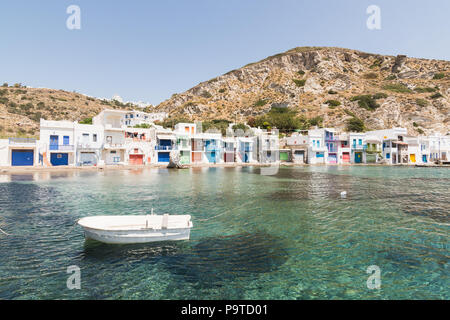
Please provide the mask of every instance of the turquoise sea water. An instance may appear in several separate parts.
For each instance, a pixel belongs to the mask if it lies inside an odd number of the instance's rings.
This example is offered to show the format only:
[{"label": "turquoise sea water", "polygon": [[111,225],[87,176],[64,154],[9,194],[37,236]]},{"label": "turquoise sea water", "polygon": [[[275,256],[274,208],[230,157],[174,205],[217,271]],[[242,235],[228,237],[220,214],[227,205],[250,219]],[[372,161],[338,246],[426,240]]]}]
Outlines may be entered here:
[{"label": "turquoise sea water", "polygon": [[[321,167],[280,168],[276,175],[261,175],[261,169],[253,167],[233,168],[195,168],[184,170],[150,169],[89,172],[41,173],[5,176],[0,176],[0,228],[11,235],[0,234],[0,299],[450,299],[449,233],[450,213],[450,169],[444,168],[379,167],[375,166]],[[108,245],[85,240],[81,228],[73,225],[78,218],[91,215],[147,214],[153,206],[156,213],[192,214],[194,224],[190,241],[157,243],[141,245]],[[76,265],[81,268],[81,290],[67,290],[67,266]],[[381,269],[381,289],[368,289],[366,269],[375,264]],[[342,200],[339,193],[347,190],[347,198]]]}]

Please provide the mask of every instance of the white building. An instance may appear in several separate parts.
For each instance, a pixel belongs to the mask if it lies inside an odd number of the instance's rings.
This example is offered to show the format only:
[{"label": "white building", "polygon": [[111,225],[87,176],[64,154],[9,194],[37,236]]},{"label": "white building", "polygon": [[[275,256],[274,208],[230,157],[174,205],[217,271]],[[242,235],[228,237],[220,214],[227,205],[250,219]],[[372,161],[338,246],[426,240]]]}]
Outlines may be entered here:
[{"label": "white building", "polygon": [[75,165],[75,122],[65,121],[52,121],[41,119],[40,122],[40,131],[39,152],[42,157],[42,162],[44,166],[71,166]]},{"label": "white building", "polygon": [[308,150],[308,164],[326,164],[325,160],[327,155],[327,150],[324,139],[323,130],[319,129],[308,130],[309,143]]},{"label": "white building", "polygon": [[141,111],[134,110],[132,111],[126,112],[124,116],[124,123],[126,126],[133,127],[137,125],[147,124],[150,125],[154,123],[156,121],[162,121],[168,117],[168,114],[164,112],[154,113],[148,113]]},{"label": "white building", "polygon": [[36,139],[24,138],[11,138],[7,139],[0,139],[0,166],[34,166],[38,165],[39,156]]},{"label": "white building", "polygon": [[100,125],[79,124],[77,122],[75,125],[75,145],[76,165],[81,166],[88,166],[97,165],[101,160],[102,152],[104,141],[104,127]]}]

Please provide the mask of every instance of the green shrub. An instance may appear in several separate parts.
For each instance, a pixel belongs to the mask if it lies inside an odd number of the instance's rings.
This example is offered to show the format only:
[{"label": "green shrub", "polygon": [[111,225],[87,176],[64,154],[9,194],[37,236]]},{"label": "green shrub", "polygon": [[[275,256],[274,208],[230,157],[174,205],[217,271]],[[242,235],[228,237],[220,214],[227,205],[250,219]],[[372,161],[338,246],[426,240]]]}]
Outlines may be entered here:
[{"label": "green shrub", "polygon": [[402,93],[412,93],[413,91],[406,86],[402,84],[398,83],[390,83],[392,84],[387,84],[383,86],[384,91],[385,90],[388,90],[393,92]]},{"label": "green shrub", "polygon": [[380,105],[376,103],[376,100],[370,95],[360,95],[352,98],[351,97],[351,101],[358,101],[358,104],[360,107],[370,111],[373,111],[377,109]]},{"label": "green shrub", "polygon": [[392,74],[390,75],[384,79],[389,81],[393,80],[396,80],[397,79],[396,75]]},{"label": "green shrub", "polygon": [[250,128],[246,125],[242,123],[238,123],[238,124],[232,126],[232,129],[235,130],[243,130],[244,132]]},{"label": "green shrub", "polygon": [[84,119],[80,121],[79,120],[79,124],[92,124],[92,117],[89,117]]},{"label": "green shrub", "polygon": [[303,87],[305,85],[306,81],[306,79],[293,79],[293,81],[297,86],[298,87]]},{"label": "green shrub", "polygon": [[220,88],[218,92],[221,93],[223,93],[227,90],[223,88],[221,88],[221,90]]},{"label": "green shrub", "polygon": [[353,117],[347,121],[347,131],[354,132],[362,132],[365,130],[365,126],[364,122],[360,119],[356,117]]},{"label": "green shrub", "polygon": [[341,105],[341,102],[336,100],[326,100],[328,101],[324,102],[330,106],[336,107]]},{"label": "green shrub", "polygon": [[150,124],[142,123],[143,124],[138,124],[133,127],[134,128],[150,128],[151,126]]},{"label": "green shrub", "polygon": [[377,100],[378,99],[384,99],[388,97],[389,96],[385,93],[379,92],[381,93],[377,93],[373,95],[373,99]]},{"label": "green shrub", "polygon": [[425,133],[421,128],[416,128],[417,132],[422,135]]},{"label": "green shrub", "polygon": [[347,109],[344,109],[344,112],[348,115],[353,117],[357,117],[356,116],[354,113]]},{"label": "green shrub", "polygon": [[416,127],[420,126],[415,122],[413,122],[413,126]]},{"label": "green shrub", "polygon": [[5,82],[5,84],[4,82],[2,86],[4,87],[8,87],[8,83]]},{"label": "green shrub", "polygon": [[333,95],[337,94],[337,92],[333,90],[330,89],[328,92],[328,94],[332,94]]},{"label": "green shrub", "polygon": [[433,76],[433,80],[439,80],[444,78],[445,76],[445,74],[443,73],[437,73]]},{"label": "green shrub", "polygon": [[254,106],[257,107],[263,106],[267,104],[268,102],[268,100],[264,99],[260,99],[256,102],[255,102]]},{"label": "green shrub", "polygon": [[416,99],[416,104],[422,107],[426,107],[428,105],[428,101],[424,99]]},{"label": "green shrub", "polygon": [[8,90],[6,89],[0,89],[0,96],[2,96],[8,93]]},{"label": "green shrub", "polygon": [[29,118],[35,122],[40,122],[41,116],[42,118],[42,114],[41,112],[37,112],[33,114],[29,117]]},{"label": "green shrub", "polygon": [[383,60],[379,58],[375,60],[374,63],[368,68],[373,69],[379,67],[381,67],[381,65],[383,61]]},{"label": "green shrub", "polygon": [[0,104],[2,104],[6,105],[8,103],[9,99],[5,97],[0,97]]},{"label": "green shrub", "polygon": [[305,71],[301,70],[300,69],[297,73],[300,75],[304,75],[305,73]]},{"label": "green shrub", "polygon": [[440,93],[438,92],[430,96],[432,99],[435,99],[443,97],[444,96]]},{"label": "green shrub", "polygon": [[201,93],[201,95],[202,97],[207,98],[211,98],[212,96],[212,94],[205,90]]},{"label": "green shrub", "polygon": [[310,125],[315,126],[322,127],[323,125],[323,120],[324,120],[322,116],[317,116],[315,117],[314,117],[308,120],[310,124]]},{"label": "green shrub", "polygon": [[436,92],[437,90],[436,88],[428,87],[417,87],[413,90],[419,93],[427,93]]}]

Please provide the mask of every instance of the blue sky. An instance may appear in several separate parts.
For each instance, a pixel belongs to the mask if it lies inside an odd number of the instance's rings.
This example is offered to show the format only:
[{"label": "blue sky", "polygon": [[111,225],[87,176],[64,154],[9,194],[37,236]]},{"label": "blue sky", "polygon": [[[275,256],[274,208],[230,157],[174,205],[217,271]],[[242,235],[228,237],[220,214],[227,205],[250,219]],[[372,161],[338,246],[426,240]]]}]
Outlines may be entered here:
[{"label": "blue sky", "polygon": [[[19,82],[31,87],[44,87],[74,91],[98,97],[110,98],[117,93],[125,100],[144,101],[156,104],[170,97],[173,93],[182,92],[201,82],[274,54],[299,46],[336,46],[383,54],[404,54],[415,57],[450,60],[450,1],[398,0],[394,1],[376,0],[317,0],[313,1],[293,0],[217,0],[161,1],[53,0],[33,1],[3,1],[0,7],[0,82],[14,83]],[[81,7],[81,30],[66,29],[67,7],[73,4]],[[368,30],[366,8],[373,3],[381,8],[381,30]]]}]

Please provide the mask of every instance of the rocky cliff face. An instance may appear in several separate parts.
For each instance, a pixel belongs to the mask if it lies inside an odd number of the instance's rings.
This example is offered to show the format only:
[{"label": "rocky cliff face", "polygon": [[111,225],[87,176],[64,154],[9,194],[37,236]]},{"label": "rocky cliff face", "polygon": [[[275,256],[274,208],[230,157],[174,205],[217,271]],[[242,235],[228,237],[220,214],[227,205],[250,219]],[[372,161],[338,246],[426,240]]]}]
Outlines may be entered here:
[{"label": "rocky cliff face", "polygon": [[[433,132],[448,133],[450,129],[450,62],[444,61],[411,58],[401,55],[396,57],[365,53],[354,50],[335,48],[313,48],[307,47],[293,49],[232,71],[218,77],[202,83],[180,94],[176,94],[156,107],[157,110],[169,112],[172,117],[182,116],[192,120],[223,119],[244,121],[251,117],[266,113],[273,106],[286,106],[297,109],[299,114],[309,118],[322,115],[325,126],[345,129],[348,118],[355,116],[363,120],[368,129],[378,129],[399,126],[408,128],[410,134],[428,134]],[[355,97],[359,95],[376,95],[377,108],[372,109],[362,107]]]}]

